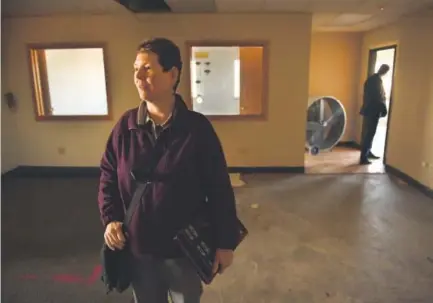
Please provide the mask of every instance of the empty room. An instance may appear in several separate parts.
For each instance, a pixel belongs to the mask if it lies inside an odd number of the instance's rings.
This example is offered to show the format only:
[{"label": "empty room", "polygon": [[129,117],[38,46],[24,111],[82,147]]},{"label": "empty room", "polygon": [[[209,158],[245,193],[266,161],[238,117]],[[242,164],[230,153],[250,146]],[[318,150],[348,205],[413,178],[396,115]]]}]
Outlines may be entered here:
[{"label": "empty room", "polygon": [[1,32],[1,172],[2,302],[16,303],[75,302],[196,303],[316,303],[433,302],[433,0],[94,0],[2,0]]}]

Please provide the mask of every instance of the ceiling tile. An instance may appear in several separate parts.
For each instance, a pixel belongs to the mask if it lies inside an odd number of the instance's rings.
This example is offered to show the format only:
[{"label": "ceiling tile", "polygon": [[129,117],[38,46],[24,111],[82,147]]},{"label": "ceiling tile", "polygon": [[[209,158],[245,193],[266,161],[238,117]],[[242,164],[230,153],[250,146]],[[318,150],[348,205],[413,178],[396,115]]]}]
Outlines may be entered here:
[{"label": "ceiling tile", "polygon": [[281,12],[304,12],[307,10],[308,6],[308,1],[304,0],[264,0],[264,8],[266,11]]},{"label": "ceiling tile", "polygon": [[313,12],[322,13],[344,13],[342,12],[351,13],[357,13],[358,9],[362,2],[358,0],[314,0],[309,3],[308,7],[309,11]]},{"label": "ceiling tile", "polygon": [[[425,10],[421,7],[433,4],[433,0],[166,0],[175,12],[213,12],[234,13],[238,12],[247,13],[252,12],[257,13],[265,11],[274,13],[295,11],[300,12],[313,12],[313,28],[324,30],[367,30],[396,20],[403,15]],[[113,13],[127,12],[125,8],[113,0],[73,0],[69,1],[53,0],[2,0],[2,16],[24,16],[66,14]],[[358,22],[365,17],[361,15],[373,15],[373,18],[363,22]],[[333,22],[338,22],[339,26],[332,26]],[[353,21],[357,25],[350,25]]]},{"label": "ceiling tile", "polygon": [[382,8],[392,6],[396,6],[396,0],[364,0],[359,6],[359,13],[375,13],[380,12]]},{"label": "ceiling tile", "polygon": [[81,13],[104,13],[119,12],[124,10],[123,6],[113,0],[78,0],[70,1],[48,0],[2,0],[2,15],[9,16],[24,16],[45,15],[58,14]]},{"label": "ceiling tile", "polygon": [[312,19],[313,27],[315,27],[327,25],[331,23],[339,14],[335,13],[314,13]]},{"label": "ceiling tile", "polygon": [[204,13],[209,12],[214,12],[216,11],[216,7],[215,0],[165,0],[165,1],[170,8],[171,8],[173,12],[180,12],[178,13],[187,12],[191,13],[200,12]]},{"label": "ceiling tile", "polygon": [[215,0],[216,8],[218,12],[259,12],[263,10],[264,4],[264,0]]}]

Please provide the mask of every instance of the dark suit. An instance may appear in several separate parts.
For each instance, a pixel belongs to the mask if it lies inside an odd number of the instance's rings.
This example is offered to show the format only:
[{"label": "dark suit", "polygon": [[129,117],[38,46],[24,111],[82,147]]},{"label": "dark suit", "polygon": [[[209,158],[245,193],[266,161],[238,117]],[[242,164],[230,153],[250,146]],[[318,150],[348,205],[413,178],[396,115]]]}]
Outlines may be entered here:
[{"label": "dark suit", "polygon": [[376,132],[379,119],[387,115],[386,98],[383,86],[382,80],[379,74],[374,74],[365,81],[364,85],[363,104],[359,113],[364,117],[361,144],[361,161],[366,160],[371,152],[372,143]]}]

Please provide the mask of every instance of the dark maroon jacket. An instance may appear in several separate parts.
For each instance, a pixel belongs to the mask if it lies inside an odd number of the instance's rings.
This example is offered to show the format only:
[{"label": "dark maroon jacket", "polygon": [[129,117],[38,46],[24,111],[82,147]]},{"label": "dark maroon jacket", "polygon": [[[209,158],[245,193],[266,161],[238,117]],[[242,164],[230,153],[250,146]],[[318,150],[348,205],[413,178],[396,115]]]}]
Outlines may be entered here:
[{"label": "dark maroon jacket", "polygon": [[109,137],[100,165],[101,173],[98,199],[102,222],[105,226],[112,221],[123,221],[125,209],[130,203],[135,187],[130,172],[134,170],[146,169],[149,164],[150,154],[153,148],[162,148],[162,155],[155,169],[155,177],[132,218],[129,228],[129,242],[134,255],[149,253],[164,257],[175,257],[180,255],[180,251],[172,240],[177,230],[186,225],[195,211],[207,198],[216,222],[217,244],[219,248],[233,249],[237,239],[235,198],[228,173],[226,162],[220,142],[210,122],[201,114],[188,109],[181,98],[177,95],[174,116],[170,126],[162,132],[154,147],[148,129],[137,125],[137,108],[127,111],[116,124]]}]

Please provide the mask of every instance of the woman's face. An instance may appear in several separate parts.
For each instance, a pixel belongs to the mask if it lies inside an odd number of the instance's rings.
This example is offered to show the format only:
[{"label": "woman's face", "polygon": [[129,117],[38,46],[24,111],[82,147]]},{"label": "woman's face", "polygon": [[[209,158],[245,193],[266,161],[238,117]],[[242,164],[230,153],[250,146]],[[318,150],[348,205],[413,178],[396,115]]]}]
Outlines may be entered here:
[{"label": "woman's face", "polygon": [[158,55],[149,51],[147,52],[138,52],[134,64],[134,81],[140,97],[140,99],[152,102],[173,94],[173,89],[176,82],[178,73],[176,68],[173,68],[167,71],[164,71],[158,60]]}]

